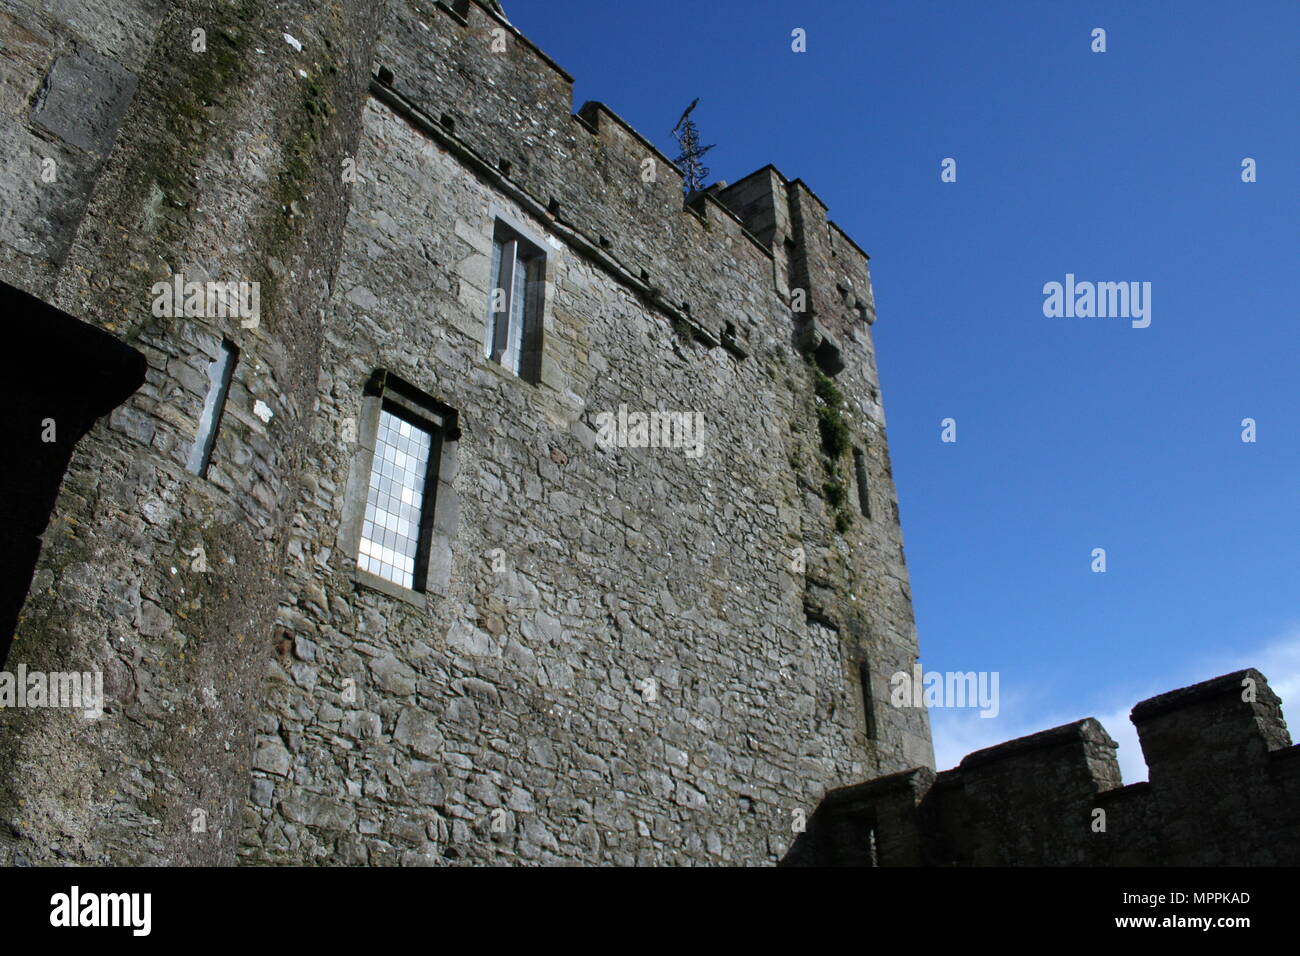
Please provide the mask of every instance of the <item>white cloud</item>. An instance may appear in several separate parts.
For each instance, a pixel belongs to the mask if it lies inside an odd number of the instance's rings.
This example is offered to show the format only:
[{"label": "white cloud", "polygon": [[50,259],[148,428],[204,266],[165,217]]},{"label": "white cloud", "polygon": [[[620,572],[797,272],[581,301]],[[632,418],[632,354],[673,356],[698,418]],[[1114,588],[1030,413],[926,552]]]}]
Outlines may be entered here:
[{"label": "white cloud", "polygon": [[981,718],[975,709],[930,709],[937,769],[943,770],[956,766],[964,756],[974,751],[1095,715],[1119,746],[1117,757],[1125,784],[1147,780],[1148,773],[1134,726],[1128,718],[1133,705],[1146,698],[1248,667],[1255,667],[1268,678],[1270,687],[1282,699],[1284,711],[1290,702],[1292,726],[1300,727],[1300,623],[1285,630],[1280,637],[1251,649],[1214,655],[1186,665],[1160,679],[1109,687],[1081,702],[1079,711],[1067,712],[1059,700],[1006,692],[1006,674],[1002,675],[1003,702],[997,718]]},{"label": "white cloud", "polygon": [[1021,692],[1007,691],[1006,673],[1001,673],[999,682],[1000,702],[998,717],[979,717],[979,710],[971,708],[931,708],[929,712],[935,749],[936,767],[941,770],[956,766],[964,756],[972,752],[1055,726],[1038,722],[1043,710]]},{"label": "white cloud", "polygon": [[1215,674],[1228,672],[1250,666],[1260,670],[1268,680],[1271,688],[1282,700],[1284,711],[1289,700],[1293,706],[1293,720],[1300,721],[1300,624],[1295,624],[1281,637],[1250,652],[1235,652],[1215,659],[1212,665],[1219,667]]}]

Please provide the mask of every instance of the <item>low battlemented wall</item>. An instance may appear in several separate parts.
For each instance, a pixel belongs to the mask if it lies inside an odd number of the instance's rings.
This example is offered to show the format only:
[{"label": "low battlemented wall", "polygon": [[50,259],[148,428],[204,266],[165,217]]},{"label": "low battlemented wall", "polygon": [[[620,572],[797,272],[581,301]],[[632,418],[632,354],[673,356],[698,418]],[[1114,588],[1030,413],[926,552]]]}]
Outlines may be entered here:
[{"label": "low battlemented wall", "polygon": [[1246,669],[1145,700],[1131,711],[1149,771],[1150,781],[1123,786],[1115,756],[1116,744],[1092,717],[970,754],[955,768],[938,774],[921,767],[829,793],[784,861],[784,865],[1297,865],[1300,854],[1300,746],[1292,746],[1278,698],[1259,671]]}]

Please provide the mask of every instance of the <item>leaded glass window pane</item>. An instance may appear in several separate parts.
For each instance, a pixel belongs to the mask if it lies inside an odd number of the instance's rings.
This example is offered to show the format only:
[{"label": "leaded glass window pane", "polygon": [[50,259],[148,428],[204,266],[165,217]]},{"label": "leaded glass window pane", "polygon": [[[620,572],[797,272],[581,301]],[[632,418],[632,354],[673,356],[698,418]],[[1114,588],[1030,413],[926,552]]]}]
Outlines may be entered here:
[{"label": "leaded glass window pane", "polygon": [[357,564],[363,569],[404,587],[413,589],[432,436],[429,432],[383,409],[380,417]]}]

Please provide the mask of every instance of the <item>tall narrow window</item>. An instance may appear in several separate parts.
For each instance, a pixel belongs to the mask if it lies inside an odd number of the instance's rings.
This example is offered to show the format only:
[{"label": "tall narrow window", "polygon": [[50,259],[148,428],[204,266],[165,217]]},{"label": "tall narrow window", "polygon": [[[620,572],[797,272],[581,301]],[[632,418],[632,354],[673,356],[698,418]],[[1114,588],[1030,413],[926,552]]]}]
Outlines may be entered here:
[{"label": "tall narrow window", "polygon": [[358,566],[395,584],[414,590],[417,576],[422,576],[427,547],[427,515],[432,512],[426,505],[426,490],[435,437],[432,432],[401,417],[388,407],[382,407],[377,431],[358,556]]},{"label": "tall narrow window", "polygon": [[544,298],[545,256],[537,247],[529,243],[512,230],[498,222],[494,239],[492,256],[489,310],[484,347],[487,358],[504,366],[527,381],[536,382],[540,377],[542,314]]},{"label": "tall narrow window", "polygon": [[227,340],[222,340],[219,356],[208,365],[209,385],[200,417],[198,431],[187,462],[187,469],[200,477],[206,476],[216,436],[226,401],[232,376],[238,357],[238,348]]},{"label": "tall narrow window", "polygon": [[355,557],[355,583],[424,608],[429,593],[446,596],[450,582],[452,544],[459,522],[458,496],[453,484],[460,436],[456,410],[385,369],[378,369],[365,385],[355,440],[355,452],[345,493],[339,548]]},{"label": "tall narrow window", "polygon": [[865,455],[862,449],[855,448],[853,452],[855,472],[860,511],[863,516],[870,519],[871,517],[869,480]]},{"label": "tall narrow window", "polygon": [[859,674],[864,714],[864,728],[868,740],[874,740],[876,736],[876,727],[874,707],[870,679],[870,666],[864,662],[859,665]]}]

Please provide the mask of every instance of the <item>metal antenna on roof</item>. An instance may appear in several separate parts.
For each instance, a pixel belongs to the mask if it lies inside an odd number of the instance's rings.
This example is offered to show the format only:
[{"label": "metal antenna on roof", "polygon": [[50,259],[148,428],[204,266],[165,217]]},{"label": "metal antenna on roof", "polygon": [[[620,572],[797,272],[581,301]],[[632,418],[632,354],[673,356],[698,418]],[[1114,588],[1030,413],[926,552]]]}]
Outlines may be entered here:
[{"label": "metal antenna on roof", "polygon": [[698,96],[684,112],[673,130],[673,135],[682,151],[674,162],[684,175],[684,192],[688,195],[703,189],[709,170],[701,163],[701,157],[717,144],[701,147],[697,126],[689,116],[699,102]]}]

